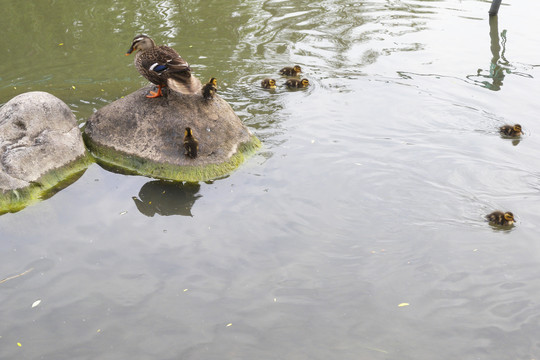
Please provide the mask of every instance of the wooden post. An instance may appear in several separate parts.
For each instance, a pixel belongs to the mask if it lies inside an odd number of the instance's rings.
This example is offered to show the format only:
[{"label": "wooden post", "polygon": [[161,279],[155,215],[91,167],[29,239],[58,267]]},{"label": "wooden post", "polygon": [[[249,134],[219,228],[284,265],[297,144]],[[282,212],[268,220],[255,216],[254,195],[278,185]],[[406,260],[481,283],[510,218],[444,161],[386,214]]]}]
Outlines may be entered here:
[{"label": "wooden post", "polygon": [[492,0],[491,9],[490,7],[489,14],[491,16],[496,16],[498,13],[500,5],[502,0]]}]

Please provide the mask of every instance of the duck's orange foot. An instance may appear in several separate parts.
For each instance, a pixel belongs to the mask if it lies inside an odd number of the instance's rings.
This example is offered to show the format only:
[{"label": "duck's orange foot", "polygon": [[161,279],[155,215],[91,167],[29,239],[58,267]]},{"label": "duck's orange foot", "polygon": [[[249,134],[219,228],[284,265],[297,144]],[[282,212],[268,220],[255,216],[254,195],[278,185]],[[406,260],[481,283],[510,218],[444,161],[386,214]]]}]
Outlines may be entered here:
[{"label": "duck's orange foot", "polygon": [[150,95],[145,96],[148,98],[156,98],[162,96],[163,96],[162,90],[161,90],[163,86],[159,85],[158,88],[158,92],[150,91]]}]

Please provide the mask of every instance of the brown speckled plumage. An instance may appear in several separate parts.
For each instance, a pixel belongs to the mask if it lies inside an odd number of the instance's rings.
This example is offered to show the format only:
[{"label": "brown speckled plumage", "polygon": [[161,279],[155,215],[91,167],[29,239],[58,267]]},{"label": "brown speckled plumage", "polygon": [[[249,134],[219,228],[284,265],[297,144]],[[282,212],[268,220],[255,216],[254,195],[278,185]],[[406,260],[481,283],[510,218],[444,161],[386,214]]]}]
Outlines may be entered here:
[{"label": "brown speckled plumage", "polygon": [[200,89],[200,81],[191,75],[191,70],[188,63],[173,49],[167,46],[156,46],[153,40],[149,37],[145,35],[139,35],[134,38],[131,46],[126,55],[128,55],[137,50],[134,62],[136,67],[140,74],[151,82],[159,86],[158,93],[160,93],[161,88],[169,85],[172,80],[175,84],[174,89],[183,93],[197,93]]}]

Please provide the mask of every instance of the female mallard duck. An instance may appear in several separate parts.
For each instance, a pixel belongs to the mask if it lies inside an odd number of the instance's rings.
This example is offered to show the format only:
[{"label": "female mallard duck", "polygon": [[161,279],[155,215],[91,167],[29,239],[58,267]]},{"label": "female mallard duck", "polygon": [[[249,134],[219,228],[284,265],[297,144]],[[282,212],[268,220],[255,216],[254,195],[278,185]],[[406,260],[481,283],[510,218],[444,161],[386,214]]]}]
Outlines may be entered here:
[{"label": "female mallard duck", "polygon": [[284,67],[284,68],[280,70],[280,74],[288,76],[297,76],[302,71],[300,66],[299,65],[295,65],[292,67]]},{"label": "female mallard duck", "polygon": [[198,141],[193,135],[192,129],[190,127],[186,127],[185,130],[184,138],[183,142],[185,151],[185,155],[193,159],[197,157],[198,149]]},{"label": "female mallard duck", "polygon": [[214,96],[217,91],[217,79],[215,78],[211,78],[208,83],[207,83],[203,86],[202,93],[205,100],[208,100],[214,97]]},{"label": "female mallard duck", "polygon": [[299,80],[297,79],[290,79],[286,81],[285,85],[290,88],[304,88],[308,86],[309,85],[309,81],[306,79]]},{"label": "female mallard duck", "polygon": [[522,129],[521,125],[517,124],[513,125],[505,125],[500,127],[500,133],[503,135],[513,137],[517,137],[521,135],[522,133]]},{"label": "female mallard duck", "polygon": [[515,222],[513,213],[511,212],[506,212],[496,211],[486,216],[487,220],[492,224],[497,225],[507,226],[511,225]]},{"label": "female mallard duck", "polygon": [[184,93],[197,93],[200,89],[200,81],[191,75],[191,70],[188,63],[172,48],[165,46],[156,46],[154,41],[149,37],[145,35],[139,35],[134,38],[131,46],[126,54],[126,56],[137,50],[134,62],[137,69],[142,76],[158,86],[157,92],[151,91],[147,98],[153,98],[162,96],[162,88],[169,86],[178,91]]},{"label": "female mallard duck", "polygon": [[267,78],[261,81],[261,86],[266,89],[275,89],[276,87],[276,81],[273,79]]}]

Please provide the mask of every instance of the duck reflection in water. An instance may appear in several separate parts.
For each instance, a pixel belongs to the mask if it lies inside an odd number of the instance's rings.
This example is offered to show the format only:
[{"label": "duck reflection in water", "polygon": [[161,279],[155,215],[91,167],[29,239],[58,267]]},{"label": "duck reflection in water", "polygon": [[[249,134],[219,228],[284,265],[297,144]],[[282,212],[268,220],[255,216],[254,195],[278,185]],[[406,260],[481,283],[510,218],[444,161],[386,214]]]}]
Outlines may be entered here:
[{"label": "duck reflection in water", "polygon": [[198,194],[201,186],[197,183],[181,183],[162,181],[156,181],[146,182],[139,191],[139,197],[132,197],[139,211],[146,216],[152,217],[156,214],[164,216],[175,215],[192,216],[191,209],[196,200],[203,196]]}]

